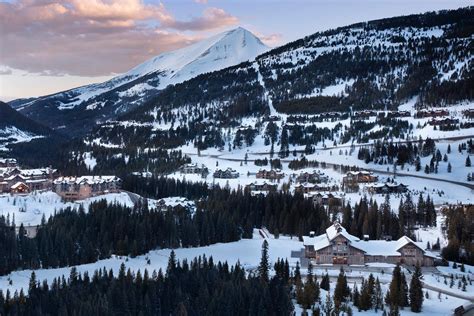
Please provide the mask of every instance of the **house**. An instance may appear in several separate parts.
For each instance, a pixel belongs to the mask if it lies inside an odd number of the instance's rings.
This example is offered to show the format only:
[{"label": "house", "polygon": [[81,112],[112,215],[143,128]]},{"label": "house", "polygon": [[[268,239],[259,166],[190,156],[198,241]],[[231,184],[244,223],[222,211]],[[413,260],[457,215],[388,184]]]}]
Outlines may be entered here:
[{"label": "house", "polygon": [[208,167],[207,169],[202,163],[200,167],[197,163],[189,163],[184,165],[179,168],[181,174],[199,174],[203,176],[207,176],[209,173]]},{"label": "house", "polygon": [[358,188],[358,184],[363,183],[372,183],[377,182],[378,178],[377,176],[373,175],[373,173],[372,172],[364,171],[350,171],[346,173],[346,174],[343,178],[343,186],[346,191],[350,191],[351,189]]},{"label": "house", "polygon": [[23,182],[19,181],[21,182],[17,182],[10,187],[10,192],[13,194],[28,194],[30,191],[30,187],[29,189],[28,185]]},{"label": "house", "polygon": [[230,179],[237,178],[239,177],[239,173],[231,168],[228,168],[225,170],[218,169],[214,172],[213,177],[215,178]]},{"label": "house", "polygon": [[312,198],[314,203],[318,205],[322,205],[331,208],[340,208],[344,206],[344,193],[330,192],[317,192],[316,194],[312,194],[311,196]]},{"label": "house", "polygon": [[467,109],[463,111],[463,115],[467,118],[472,119],[474,118],[474,109]]},{"label": "house", "polygon": [[392,183],[388,182],[386,183],[371,183],[366,185],[365,188],[366,191],[373,194],[387,194],[404,193],[408,191],[408,186],[404,184],[400,183]]},{"label": "house", "polygon": [[94,196],[100,195],[113,192],[119,192],[121,185],[121,179],[115,176],[83,176],[79,177],[59,177],[53,181],[53,191],[65,199],[70,200],[79,200]]},{"label": "house", "polygon": [[43,190],[50,190],[52,186],[52,179],[57,175],[57,170],[51,168],[27,169],[22,169],[17,166],[15,167],[4,168],[0,169],[0,192],[10,192],[12,186],[18,182],[24,182],[28,186],[30,191]]},{"label": "house", "polygon": [[447,116],[449,115],[449,111],[445,110],[420,110],[416,112],[415,117],[416,118],[439,117]]},{"label": "house", "polygon": [[297,176],[296,177],[295,181],[299,183],[307,183],[305,182],[312,183],[325,183],[329,180],[327,176],[322,173],[318,171],[313,171],[312,173],[306,172],[302,172]]},{"label": "house", "polygon": [[418,243],[405,236],[395,241],[377,240],[360,240],[358,237],[351,235],[337,221],[327,229],[324,234],[316,236],[312,231],[309,236],[303,236],[303,242],[305,249],[305,256],[317,264],[333,264],[356,265],[364,265],[368,263],[378,262],[385,263],[415,265],[418,263],[422,266],[433,266],[436,257],[428,251],[424,249],[423,243]]},{"label": "house", "polygon": [[273,169],[269,170],[261,169],[257,172],[256,177],[258,179],[278,180],[284,178],[285,174],[279,169]]},{"label": "house", "polygon": [[325,185],[309,183],[310,182],[306,182],[304,183],[300,183],[294,186],[294,189],[295,193],[299,193],[306,194],[313,192],[326,191],[334,191],[338,190],[338,187],[336,186]]},{"label": "house", "polygon": [[454,125],[459,123],[459,121],[458,119],[448,118],[432,118],[428,123],[429,125],[434,126],[450,125]]},{"label": "house", "polygon": [[265,181],[256,181],[246,185],[245,190],[247,190],[251,192],[273,192],[277,191],[277,189],[278,185],[274,183],[269,183]]}]

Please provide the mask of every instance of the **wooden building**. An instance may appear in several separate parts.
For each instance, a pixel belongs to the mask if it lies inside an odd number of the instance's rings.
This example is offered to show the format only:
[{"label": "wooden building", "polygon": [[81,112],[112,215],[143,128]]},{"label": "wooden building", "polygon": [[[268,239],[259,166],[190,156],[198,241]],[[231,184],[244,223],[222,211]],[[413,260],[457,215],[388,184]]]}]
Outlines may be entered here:
[{"label": "wooden building", "polygon": [[424,249],[422,243],[418,243],[405,236],[395,241],[387,240],[361,240],[357,237],[349,234],[338,222],[336,222],[328,228],[324,234],[317,236],[312,233],[308,236],[303,236],[303,242],[305,249],[305,256],[313,261],[317,264],[333,264],[364,265],[368,263],[380,262],[383,263],[415,265],[418,263],[422,266],[433,266],[436,257],[428,251]]}]

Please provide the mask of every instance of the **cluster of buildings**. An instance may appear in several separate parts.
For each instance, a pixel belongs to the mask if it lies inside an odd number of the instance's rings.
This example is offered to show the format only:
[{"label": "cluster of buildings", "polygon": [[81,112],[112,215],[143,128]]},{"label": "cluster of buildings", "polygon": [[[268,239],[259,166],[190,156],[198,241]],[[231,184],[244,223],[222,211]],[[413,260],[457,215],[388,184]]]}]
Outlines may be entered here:
[{"label": "cluster of buildings", "polygon": [[25,169],[20,167],[15,159],[0,159],[0,193],[21,194],[28,194],[33,191],[53,191],[65,199],[70,200],[78,200],[87,198],[93,196],[119,191],[121,186],[121,179],[115,176],[92,176],[70,177],[60,177],[56,169],[50,167],[33,169]]},{"label": "cluster of buildings", "polygon": [[419,118],[438,117],[449,116],[449,111],[442,109],[432,110],[428,110],[424,109],[416,112],[415,117],[415,118]]},{"label": "cluster of buildings", "polygon": [[52,182],[58,171],[49,167],[45,168],[31,169],[23,169],[19,167],[15,159],[0,159],[0,193],[26,194],[32,191],[43,190],[50,190],[52,186]]},{"label": "cluster of buildings", "polygon": [[317,264],[364,265],[370,263],[380,263],[403,264],[412,266],[418,263],[422,266],[433,266],[436,256],[425,249],[422,243],[418,243],[405,236],[393,241],[389,239],[385,240],[369,240],[367,237],[362,240],[355,236],[351,235],[337,221],[328,228],[324,234],[315,236],[314,232],[310,232],[310,236],[304,236],[303,239],[305,257]]}]

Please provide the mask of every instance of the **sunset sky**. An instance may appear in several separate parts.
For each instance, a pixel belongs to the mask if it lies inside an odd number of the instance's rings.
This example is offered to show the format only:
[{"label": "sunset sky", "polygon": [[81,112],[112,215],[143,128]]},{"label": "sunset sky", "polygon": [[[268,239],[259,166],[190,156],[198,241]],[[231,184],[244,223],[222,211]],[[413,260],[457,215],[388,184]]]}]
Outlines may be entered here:
[{"label": "sunset sky", "polygon": [[24,0],[0,1],[0,100],[7,101],[16,98],[43,95],[90,83],[103,81],[115,74],[124,72],[136,65],[162,52],[179,48],[219,32],[239,26],[245,27],[261,38],[268,45],[274,47],[315,32],[349,24],[379,18],[443,9],[451,9],[472,5],[472,1],[456,0],[297,0],[290,1],[264,0],[174,0],[152,1],[130,0]]}]

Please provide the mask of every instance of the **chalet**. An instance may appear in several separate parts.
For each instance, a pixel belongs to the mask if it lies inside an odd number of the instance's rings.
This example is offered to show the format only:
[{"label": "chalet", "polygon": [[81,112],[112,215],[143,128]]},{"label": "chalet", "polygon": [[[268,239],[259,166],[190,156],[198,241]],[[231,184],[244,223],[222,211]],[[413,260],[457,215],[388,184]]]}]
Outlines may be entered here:
[{"label": "chalet", "polygon": [[459,121],[458,119],[448,118],[432,118],[428,123],[429,125],[434,126],[450,125],[454,125],[459,123]]},{"label": "chalet", "polygon": [[376,111],[366,110],[365,111],[361,111],[355,112],[353,114],[353,118],[367,118],[377,116],[377,112]]},{"label": "chalet", "polygon": [[314,204],[319,205],[328,206],[326,207],[332,208],[336,207],[339,208],[344,206],[344,193],[330,192],[318,192],[316,193],[311,195],[311,196],[313,200]]},{"label": "chalet", "polygon": [[301,183],[307,183],[305,182],[312,183],[325,183],[329,180],[327,176],[322,173],[318,171],[314,171],[313,173],[305,172],[300,173],[296,178],[296,182]]},{"label": "chalet", "polygon": [[343,178],[343,186],[346,191],[352,189],[350,188],[354,188],[358,187],[358,184],[363,183],[372,183],[377,182],[378,178],[377,176],[373,175],[373,173],[366,171],[350,171],[346,173],[346,174]]},{"label": "chalet", "polygon": [[449,116],[449,111],[441,109],[439,110],[420,110],[416,112],[415,117],[416,118],[438,117]]},{"label": "chalet", "polygon": [[262,181],[256,181],[246,185],[245,189],[251,192],[274,192],[277,190],[278,186],[277,184],[273,183],[269,183],[265,181],[261,182]]},{"label": "chalet", "polygon": [[257,172],[256,177],[258,179],[278,180],[284,178],[285,174],[279,169],[275,169],[269,170],[261,169]]},{"label": "chalet", "polygon": [[13,194],[28,194],[30,191],[30,187],[29,189],[28,185],[23,182],[17,182],[10,187],[10,192]]},{"label": "chalet", "polygon": [[237,178],[239,177],[239,173],[231,168],[228,168],[225,170],[218,169],[214,172],[213,177],[215,178],[230,179]]},{"label": "chalet", "polygon": [[467,118],[474,119],[474,109],[467,109],[463,111],[463,115]]},{"label": "chalet", "polygon": [[70,200],[79,200],[94,196],[100,195],[113,192],[119,192],[121,185],[121,179],[115,176],[83,176],[79,177],[59,177],[53,181],[53,191],[65,199]]},{"label": "chalet", "polygon": [[365,188],[366,191],[373,194],[389,194],[404,193],[408,191],[408,186],[404,184],[400,183],[392,183],[388,182],[386,183],[371,183],[366,185]]},{"label": "chalet", "polygon": [[418,263],[422,266],[433,266],[435,257],[429,251],[425,250],[422,243],[418,243],[405,236],[395,241],[379,240],[360,240],[358,237],[351,235],[336,221],[333,225],[326,229],[324,234],[317,236],[312,232],[307,236],[303,236],[303,242],[305,249],[305,256],[317,264],[334,264],[363,265],[376,262],[396,264],[416,265]]},{"label": "chalet", "polygon": [[408,111],[392,111],[387,113],[387,118],[392,118],[407,117],[411,117],[411,113]]},{"label": "chalet", "polygon": [[184,165],[179,168],[180,173],[185,174],[199,174],[203,176],[207,176],[209,173],[208,167],[207,169],[202,163],[200,167],[197,163],[190,163]]},{"label": "chalet", "polygon": [[338,187],[336,186],[325,185],[306,182],[304,183],[300,183],[295,185],[294,188],[295,193],[300,193],[307,194],[312,192],[327,191],[333,191],[338,190]]},{"label": "chalet", "polygon": [[52,179],[56,176],[57,170],[49,168],[31,169],[22,169],[18,167],[14,167],[12,168],[4,168],[0,169],[0,192],[10,192],[13,185],[19,182],[23,182],[28,186],[30,191],[43,190],[47,190],[51,189],[52,185]]}]

